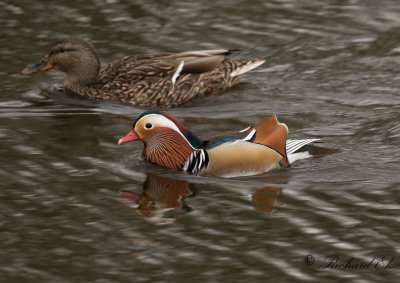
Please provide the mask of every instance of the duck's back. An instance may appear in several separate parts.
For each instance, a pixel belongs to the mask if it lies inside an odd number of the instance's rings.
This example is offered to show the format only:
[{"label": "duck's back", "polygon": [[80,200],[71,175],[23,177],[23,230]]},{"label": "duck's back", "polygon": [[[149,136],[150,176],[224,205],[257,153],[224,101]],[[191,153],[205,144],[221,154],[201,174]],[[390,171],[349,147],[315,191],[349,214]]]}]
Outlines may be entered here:
[{"label": "duck's back", "polygon": [[225,57],[231,50],[212,50],[210,51],[201,51],[173,54],[169,53],[157,54],[145,54],[123,57],[112,62],[100,71],[100,80],[103,86],[102,91],[106,96],[124,103],[147,107],[171,107],[179,105],[199,95],[206,94],[206,95],[220,93],[238,82],[242,73],[258,66],[264,62],[263,60],[255,60],[244,62],[235,62]]}]

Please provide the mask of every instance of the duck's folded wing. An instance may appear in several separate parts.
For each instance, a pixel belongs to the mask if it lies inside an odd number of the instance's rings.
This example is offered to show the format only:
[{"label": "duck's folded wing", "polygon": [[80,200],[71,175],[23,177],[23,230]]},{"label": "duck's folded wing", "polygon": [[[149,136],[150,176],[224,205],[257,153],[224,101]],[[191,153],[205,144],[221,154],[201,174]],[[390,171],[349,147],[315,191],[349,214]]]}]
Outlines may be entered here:
[{"label": "duck's folded wing", "polygon": [[162,69],[166,69],[168,71],[175,70],[184,62],[181,74],[186,74],[190,73],[197,74],[212,71],[223,61],[225,57],[238,49],[219,49],[215,50],[206,50],[194,51],[179,53],[169,53],[147,54],[140,54],[123,57],[112,62],[102,70],[102,75],[114,76],[123,73],[137,69],[138,71],[153,67],[158,67]]},{"label": "duck's folded wing", "polygon": [[224,60],[227,55],[231,54],[235,50],[222,49],[218,50],[208,50],[187,52],[171,55],[163,59],[177,67],[183,62],[182,74],[198,74],[212,71]]},{"label": "duck's folded wing", "polygon": [[279,123],[275,115],[268,118],[264,118],[255,126],[251,128],[250,127],[237,132],[226,132],[210,136],[204,137],[203,138],[207,145],[207,149],[210,149],[214,147],[222,144],[226,142],[232,142],[237,140],[241,140],[266,146],[278,152],[281,156],[286,156],[286,142],[288,134],[288,130],[286,125],[282,123]]}]

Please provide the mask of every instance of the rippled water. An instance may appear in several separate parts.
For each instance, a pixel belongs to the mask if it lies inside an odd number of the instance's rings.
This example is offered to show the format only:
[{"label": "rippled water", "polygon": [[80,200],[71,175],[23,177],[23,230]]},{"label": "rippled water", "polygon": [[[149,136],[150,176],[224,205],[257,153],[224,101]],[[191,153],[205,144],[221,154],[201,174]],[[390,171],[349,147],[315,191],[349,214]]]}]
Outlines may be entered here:
[{"label": "rippled water", "polygon": [[[2,282],[228,282],[305,281],[396,282],[400,275],[399,211],[400,101],[398,91],[400,79],[400,7],[397,1],[215,1],[208,3],[177,1],[135,1],[131,4],[116,0],[90,1],[0,1],[0,79],[1,85],[0,108],[0,202],[0,277]],[[141,158],[141,143],[119,146],[115,142],[129,130],[134,119],[143,109],[107,103],[97,103],[68,97],[56,90],[65,77],[62,73],[50,72],[22,78],[19,73],[25,65],[40,60],[54,38],[71,35],[84,37],[93,41],[104,64],[126,54],[220,48],[243,48],[236,58],[265,57],[269,62],[244,77],[241,84],[221,96],[201,98],[169,111],[199,135],[225,130],[241,129],[265,116],[275,114],[290,127],[290,136],[320,138],[330,146],[344,148],[344,153],[323,158],[300,161],[288,169],[250,178],[228,179],[190,176],[145,163]]]}]

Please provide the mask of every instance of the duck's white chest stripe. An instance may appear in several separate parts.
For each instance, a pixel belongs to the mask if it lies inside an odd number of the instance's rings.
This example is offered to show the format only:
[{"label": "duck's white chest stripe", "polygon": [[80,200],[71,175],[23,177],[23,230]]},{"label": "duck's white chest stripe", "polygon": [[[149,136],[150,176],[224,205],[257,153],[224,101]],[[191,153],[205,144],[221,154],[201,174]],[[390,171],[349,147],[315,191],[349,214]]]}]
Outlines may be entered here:
[{"label": "duck's white chest stripe", "polygon": [[209,158],[208,154],[204,149],[200,149],[193,152],[190,157],[185,164],[183,168],[184,171],[189,172],[193,174],[197,174],[207,167],[209,162]]}]

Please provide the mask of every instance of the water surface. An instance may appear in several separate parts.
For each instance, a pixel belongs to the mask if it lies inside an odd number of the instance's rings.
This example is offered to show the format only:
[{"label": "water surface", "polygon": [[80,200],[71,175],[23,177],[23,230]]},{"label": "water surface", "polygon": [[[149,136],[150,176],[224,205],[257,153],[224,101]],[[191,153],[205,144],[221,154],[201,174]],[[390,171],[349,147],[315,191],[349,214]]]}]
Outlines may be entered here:
[{"label": "water surface", "polygon": [[[400,133],[399,118],[400,9],[397,1],[229,1],[214,1],[208,4],[182,1],[136,1],[132,3],[115,0],[93,1],[0,1],[0,79],[1,85],[0,108],[0,202],[0,276],[3,282],[263,282],[271,281],[396,282],[400,275],[399,212]],[[298,162],[289,169],[254,177],[231,179],[191,176],[145,163],[141,158],[142,144],[118,146],[116,141],[129,131],[134,119],[144,109],[108,103],[96,103],[66,96],[57,90],[66,76],[56,71],[25,78],[18,75],[25,65],[39,60],[57,37],[73,35],[91,39],[104,64],[124,55],[147,52],[173,52],[213,48],[242,48],[236,59],[267,58],[267,63],[245,76],[240,84],[221,96],[199,98],[181,107],[168,110],[199,135],[243,128],[272,113],[289,126],[291,137],[319,138],[329,146],[343,148],[343,154]],[[352,267],[339,266],[351,260]],[[336,257],[338,265],[328,266]]]}]

